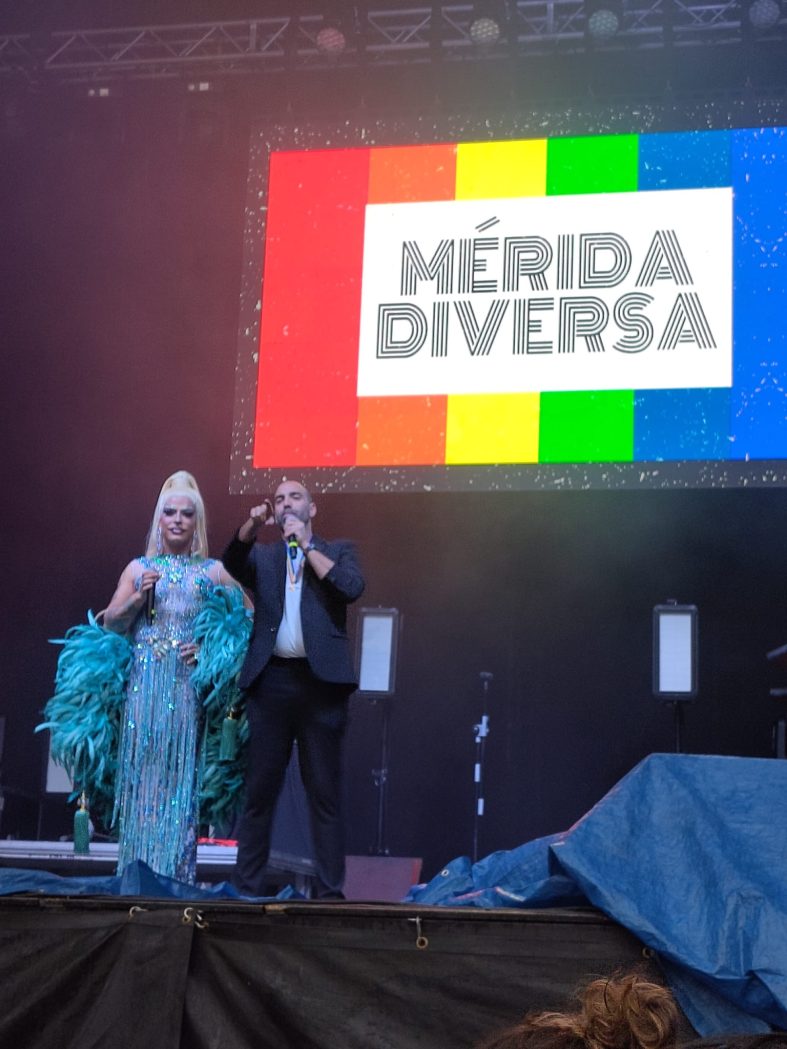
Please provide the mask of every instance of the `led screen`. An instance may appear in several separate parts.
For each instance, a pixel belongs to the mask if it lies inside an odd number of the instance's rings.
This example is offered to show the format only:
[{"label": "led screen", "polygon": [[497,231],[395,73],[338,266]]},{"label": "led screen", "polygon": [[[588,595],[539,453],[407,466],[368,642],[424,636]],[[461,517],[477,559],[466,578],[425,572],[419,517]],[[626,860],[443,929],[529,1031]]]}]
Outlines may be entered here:
[{"label": "led screen", "polygon": [[247,223],[247,274],[238,377],[234,486],[238,492],[293,472],[341,490],[433,490],[648,484],[782,483],[787,444],[785,409],[785,198],[787,182],[787,129],[778,126],[632,133],[569,134],[380,145],[318,143],[289,149],[260,137],[252,153],[250,187],[257,187]]}]

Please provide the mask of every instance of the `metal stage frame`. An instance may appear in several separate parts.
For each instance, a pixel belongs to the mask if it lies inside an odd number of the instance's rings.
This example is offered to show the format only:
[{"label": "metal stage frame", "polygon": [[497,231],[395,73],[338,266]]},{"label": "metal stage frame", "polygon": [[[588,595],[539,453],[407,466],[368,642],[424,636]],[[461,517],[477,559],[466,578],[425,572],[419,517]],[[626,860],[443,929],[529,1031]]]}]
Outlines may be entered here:
[{"label": "metal stage frame", "polygon": [[[0,840],[0,867],[49,871],[57,875],[83,877],[113,875],[117,864],[118,846],[116,842],[91,842],[89,853],[76,855],[71,841]],[[269,862],[268,871],[272,885],[292,884],[298,891],[307,892],[314,869],[313,859],[272,849]],[[199,844],[197,851],[197,878],[200,883],[214,883],[230,879],[237,855],[237,849],[234,845],[212,844]]]},{"label": "metal stage frame", "polygon": [[766,28],[754,27],[748,13],[749,5],[738,0],[621,0],[611,0],[603,7],[618,7],[621,16],[618,31],[609,37],[593,38],[588,34],[588,5],[582,0],[515,0],[503,5],[499,38],[481,42],[472,28],[477,15],[473,4],[416,4],[404,6],[354,6],[352,19],[341,24],[341,43],[326,47],[324,32],[337,26],[322,9],[244,19],[165,25],[147,24],[102,28],[55,29],[47,33],[0,33],[0,77],[43,83],[161,79],[183,76],[223,77],[232,74],[263,74],[352,67],[407,66],[415,63],[507,60],[516,55],[556,55],[590,51],[640,51],[738,45],[755,40],[770,43],[787,42],[787,4],[777,2],[778,20]]}]

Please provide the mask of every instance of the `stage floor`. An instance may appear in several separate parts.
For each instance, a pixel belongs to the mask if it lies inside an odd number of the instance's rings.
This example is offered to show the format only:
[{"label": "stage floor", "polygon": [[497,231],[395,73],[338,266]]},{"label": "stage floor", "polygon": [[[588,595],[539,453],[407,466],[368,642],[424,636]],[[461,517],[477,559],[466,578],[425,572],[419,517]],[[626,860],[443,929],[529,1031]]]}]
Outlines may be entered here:
[{"label": "stage floor", "polygon": [[[72,877],[110,876],[115,873],[118,848],[116,843],[91,842],[89,854],[75,855],[72,842],[50,841],[0,840],[0,868],[19,868]],[[349,899],[358,901],[399,902],[420,877],[422,861],[416,857],[365,856],[346,856],[345,893]],[[268,875],[271,896],[289,884],[307,899],[311,893],[314,864],[309,856],[272,849],[269,860]],[[197,882],[208,887],[231,879],[237,855],[237,847],[225,844],[199,844],[197,851]]]}]

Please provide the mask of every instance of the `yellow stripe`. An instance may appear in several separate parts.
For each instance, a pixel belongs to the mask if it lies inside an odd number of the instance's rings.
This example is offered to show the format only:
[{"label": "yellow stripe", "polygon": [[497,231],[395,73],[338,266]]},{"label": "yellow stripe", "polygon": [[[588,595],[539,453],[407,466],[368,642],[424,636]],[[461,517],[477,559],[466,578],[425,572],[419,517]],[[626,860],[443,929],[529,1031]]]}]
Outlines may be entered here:
[{"label": "yellow stripe", "polygon": [[447,400],[446,439],[446,464],[522,463],[538,462],[538,444],[540,395],[536,393],[472,395],[450,395]]},{"label": "yellow stripe", "polygon": [[[496,394],[492,395],[450,395],[447,400],[445,464],[525,463],[538,461],[540,394]],[[487,199],[546,195],[547,140],[519,141],[459,144],[457,154],[456,199]]]},{"label": "yellow stripe", "polygon": [[482,199],[546,195],[547,139],[530,140],[459,144],[457,150],[456,189],[456,199]]}]

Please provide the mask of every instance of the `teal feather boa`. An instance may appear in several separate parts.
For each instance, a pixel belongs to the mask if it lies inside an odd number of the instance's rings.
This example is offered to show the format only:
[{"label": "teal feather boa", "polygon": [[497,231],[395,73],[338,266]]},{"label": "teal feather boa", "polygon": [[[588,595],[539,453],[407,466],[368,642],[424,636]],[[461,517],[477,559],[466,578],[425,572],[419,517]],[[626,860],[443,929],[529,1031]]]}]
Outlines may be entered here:
[{"label": "teal feather boa", "polygon": [[237,710],[243,705],[237,678],[247,650],[252,628],[251,615],[244,607],[240,589],[217,587],[195,620],[194,637],[200,646],[198,663],[190,679],[201,698],[206,721],[200,776],[200,813],[202,822],[227,828],[239,806],[244,785],[247,757],[248,727],[245,716],[241,716],[238,725],[238,746],[236,756],[224,761],[220,756],[223,721],[231,709]]},{"label": "teal feather boa", "polygon": [[[127,638],[103,628],[90,611],[87,623],[68,629],[64,638],[51,641],[62,646],[55,679],[55,692],[44,707],[44,720],[34,731],[50,730],[52,758],[66,769],[74,785],[73,799],[85,790],[93,813],[108,827],[112,818],[121,719],[132,656],[132,646]],[[230,760],[220,760],[221,727],[228,710],[242,706],[236,679],[244,658],[252,628],[250,613],[244,608],[242,592],[237,588],[216,587],[211,591],[195,621],[194,638],[200,644],[199,661],[190,679],[204,708],[205,726],[200,763],[200,822],[228,826],[240,803],[245,775],[248,729],[244,715],[238,725],[238,754]]]},{"label": "teal feather boa", "polygon": [[75,788],[71,798],[77,797],[84,789],[90,799],[91,807],[108,820],[113,808],[121,710],[124,702],[132,655],[131,645],[126,638],[107,630],[99,624],[92,612],[88,612],[88,622],[68,629],[64,638],[50,642],[62,646],[55,678],[55,692],[44,708],[45,721],[36,728],[36,732],[48,729],[51,734],[50,748],[53,759],[65,768]]}]

